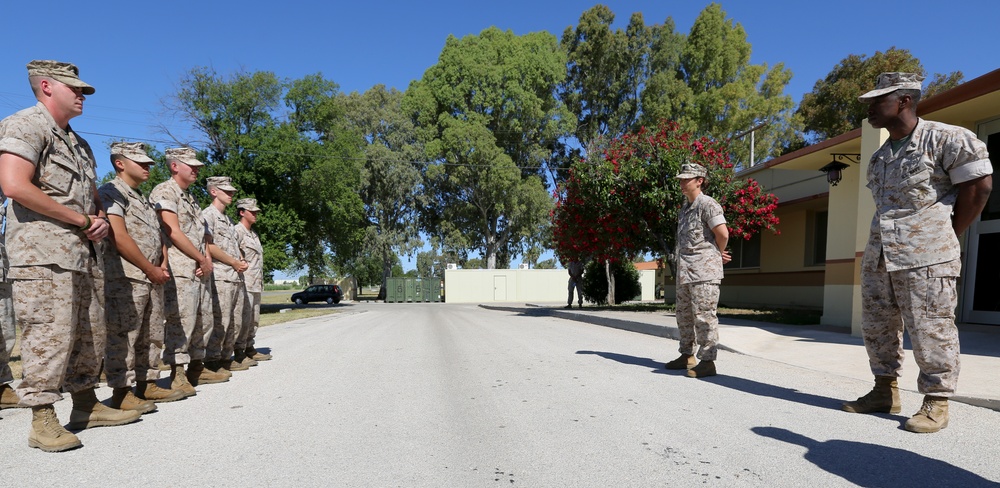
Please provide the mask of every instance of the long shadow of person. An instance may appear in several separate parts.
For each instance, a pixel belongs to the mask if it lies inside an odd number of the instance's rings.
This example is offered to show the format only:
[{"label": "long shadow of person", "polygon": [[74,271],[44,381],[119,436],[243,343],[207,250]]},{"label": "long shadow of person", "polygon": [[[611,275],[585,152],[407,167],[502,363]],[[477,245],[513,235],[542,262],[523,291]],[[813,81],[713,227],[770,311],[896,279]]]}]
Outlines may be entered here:
[{"label": "long shadow of person", "polygon": [[753,427],[752,431],[756,434],[807,448],[804,458],[824,470],[857,485],[865,487],[946,486],[974,487],[999,485],[995,482],[981,476],[943,461],[900,449],[860,442],[840,440],[817,441],[806,436],[777,427]]},{"label": "long shadow of person", "polygon": [[[822,408],[839,410],[843,400],[806,393],[790,388],[781,387],[738,377],[723,375],[705,378],[701,380],[743,392],[761,396],[765,396]],[[590,351],[580,350],[576,354],[588,354],[595,355],[621,363],[651,368],[653,373],[666,374],[662,364],[652,359],[616,353],[601,351]],[[679,371],[678,375],[684,375],[685,371]]]}]

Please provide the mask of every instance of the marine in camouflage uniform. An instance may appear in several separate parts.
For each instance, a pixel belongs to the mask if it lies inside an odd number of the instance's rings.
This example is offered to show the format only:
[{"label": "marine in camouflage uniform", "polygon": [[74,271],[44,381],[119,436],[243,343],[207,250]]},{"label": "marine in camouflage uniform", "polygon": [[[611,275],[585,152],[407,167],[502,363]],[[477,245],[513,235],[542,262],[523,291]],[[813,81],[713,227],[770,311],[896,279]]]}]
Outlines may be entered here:
[{"label": "marine in camouflage uniform", "polygon": [[916,109],[923,77],[909,73],[882,73],[875,89],[859,98],[869,104],[868,119],[873,127],[888,129],[890,138],[870,159],[867,177],[876,208],[861,266],[862,296],[862,333],[877,387],[867,396],[844,405],[844,410],[861,413],[880,411],[898,412],[900,408],[896,383],[903,361],[903,329],[908,330],[919,369],[918,390],[926,395],[923,407],[904,427],[914,432],[934,432],[947,425],[947,399],[955,394],[960,367],[959,335],[955,322],[957,280],[961,270],[959,237],[982,210],[990,193],[992,168],[985,145],[968,129],[916,118]]},{"label": "marine in camouflage uniform", "polygon": [[193,148],[166,148],[165,155],[172,176],[151,191],[149,199],[154,205],[167,236],[169,269],[172,278],[164,284],[164,303],[165,331],[163,361],[171,367],[172,388],[179,389],[189,396],[196,394],[192,384],[228,381],[226,374],[220,377],[204,368],[205,349],[207,337],[211,332],[211,302],[210,289],[212,262],[206,251],[208,235],[200,210],[192,195],[187,190],[195,180],[203,163],[198,160]]},{"label": "marine in camouflage uniform", "polygon": [[[159,221],[153,205],[138,190],[138,186],[149,178],[149,166],[156,162],[148,157],[144,143],[115,142],[111,147],[111,162],[118,176],[97,190],[112,227],[111,240],[113,245],[105,246],[105,289],[108,338],[106,351],[105,370],[109,384],[114,390],[110,406],[147,413],[156,409],[154,402],[177,400],[185,396],[181,391],[160,389],[156,384],[164,337],[163,300],[163,285],[170,277],[165,256],[166,251]],[[132,393],[133,384],[137,386],[138,397]]]},{"label": "marine in camouflage uniform", "polygon": [[[715,375],[714,361],[717,357],[718,333],[718,321],[716,313],[720,292],[719,288],[723,275],[723,264],[729,260],[725,247],[728,241],[728,231],[722,208],[717,201],[702,192],[701,188],[707,176],[706,168],[696,164],[685,164],[677,176],[686,199],[680,210],[677,228],[676,320],[680,336],[679,352],[681,356],[665,365],[667,369],[689,369],[687,375],[693,377],[703,377]],[[694,366],[695,348],[698,344],[697,358],[702,362]]]},{"label": "marine in camouflage uniform", "polygon": [[258,351],[255,347],[255,336],[259,322],[261,298],[263,290],[263,249],[258,234],[251,229],[256,222],[260,211],[255,198],[243,198],[236,203],[240,219],[233,227],[234,231],[238,236],[243,259],[249,266],[243,274],[246,291],[246,295],[243,311],[243,323],[241,331],[241,336],[237,338],[235,349],[245,351],[246,356],[256,361],[267,360],[271,359],[271,355]]},{"label": "marine in camouflage uniform", "polygon": [[19,403],[19,398],[11,385],[13,381],[13,375],[9,363],[16,340],[15,319],[12,300],[12,292],[11,285],[7,279],[8,260],[4,243],[4,233],[6,225],[6,212],[9,202],[0,190],[0,264],[2,268],[0,272],[0,332],[3,332],[0,336],[0,409],[22,407]]},{"label": "marine in camouflage uniform", "polygon": [[81,446],[79,439],[62,427],[51,404],[61,399],[61,391],[71,392],[74,401],[69,426],[80,429],[101,425],[118,425],[138,420],[138,413],[107,408],[98,402],[95,394],[105,342],[103,277],[99,248],[110,227],[96,201],[96,165],[90,146],[69,126],[69,120],[83,113],[84,96],[94,93],[94,88],[79,79],[77,67],[71,64],[39,59],[28,64],[29,83],[39,103],[0,121],[0,186],[12,201],[7,216],[9,220],[5,238],[10,264],[15,313],[22,332],[22,360],[24,377],[17,389],[22,404],[33,407],[32,427],[28,440],[29,446],[56,453]]},{"label": "marine in camouflage uniform", "polygon": [[207,246],[214,262],[213,283],[213,330],[206,349],[206,363],[208,368],[217,371],[221,368],[232,371],[246,370],[257,362],[246,358],[245,350],[235,350],[236,338],[240,336],[243,319],[243,309],[246,293],[242,274],[247,268],[247,263],[242,260],[238,236],[233,229],[233,223],[223,212],[231,202],[236,189],[231,183],[231,178],[224,176],[213,176],[208,179],[208,189],[213,198],[212,203],[203,209],[201,214],[212,237],[212,242]]}]

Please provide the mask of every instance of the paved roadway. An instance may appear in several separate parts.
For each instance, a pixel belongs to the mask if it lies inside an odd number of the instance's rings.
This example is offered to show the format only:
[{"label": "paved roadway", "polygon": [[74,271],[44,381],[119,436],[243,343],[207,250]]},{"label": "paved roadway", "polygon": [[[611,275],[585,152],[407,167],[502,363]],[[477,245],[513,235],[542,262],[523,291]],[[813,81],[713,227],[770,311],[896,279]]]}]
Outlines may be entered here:
[{"label": "paved roadway", "polygon": [[[201,386],[197,397],[165,405],[136,424],[80,432],[85,447],[58,455],[26,447],[30,411],[0,411],[0,486],[191,486],[500,487],[790,486],[995,486],[1000,483],[999,412],[953,402],[951,426],[936,435],[917,435],[902,430],[906,415],[859,415],[840,412],[839,403],[866,391],[866,382],[727,352],[719,353],[720,376],[701,381],[661,370],[660,363],[676,356],[676,341],[550,317],[535,317],[454,304],[376,304],[342,304],[341,314],[267,327],[259,331],[259,345],[270,347],[276,359],[236,375],[230,383]],[[68,421],[69,400],[56,404],[61,420]],[[919,395],[904,391],[903,405],[919,405]],[[110,390],[102,386],[99,397],[108,398]]]}]

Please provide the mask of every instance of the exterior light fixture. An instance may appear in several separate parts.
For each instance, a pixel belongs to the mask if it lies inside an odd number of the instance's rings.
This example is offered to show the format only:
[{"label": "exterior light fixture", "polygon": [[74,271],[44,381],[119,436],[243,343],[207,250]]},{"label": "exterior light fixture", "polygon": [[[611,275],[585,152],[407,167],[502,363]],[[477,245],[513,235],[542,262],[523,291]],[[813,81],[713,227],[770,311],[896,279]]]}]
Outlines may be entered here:
[{"label": "exterior light fixture", "polygon": [[833,157],[831,162],[819,169],[821,171],[826,173],[828,183],[832,186],[836,186],[842,179],[842,171],[851,165],[841,162],[842,160],[846,160],[855,164],[858,164],[860,160],[860,154],[852,154],[834,153],[830,155]]}]

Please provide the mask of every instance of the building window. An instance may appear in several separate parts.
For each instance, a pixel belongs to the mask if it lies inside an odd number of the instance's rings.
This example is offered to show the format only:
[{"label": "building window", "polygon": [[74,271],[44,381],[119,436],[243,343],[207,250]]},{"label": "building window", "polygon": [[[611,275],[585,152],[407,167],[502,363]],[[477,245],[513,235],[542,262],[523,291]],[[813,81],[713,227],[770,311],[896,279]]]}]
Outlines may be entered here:
[{"label": "building window", "polygon": [[732,260],[728,263],[724,265],[725,269],[760,268],[761,234],[757,233],[747,240],[737,237],[729,239],[729,246],[732,256]]},{"label": "building window", "polygon": [[826,257],[827,234],[828,224],[828,211],[819,211],[815,212],[810,212],[807,217],[807,233],[805,259],[805,266],[816,266],[825,265]]}]

